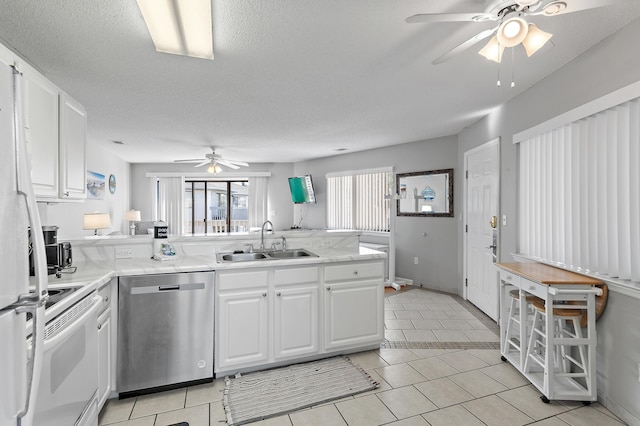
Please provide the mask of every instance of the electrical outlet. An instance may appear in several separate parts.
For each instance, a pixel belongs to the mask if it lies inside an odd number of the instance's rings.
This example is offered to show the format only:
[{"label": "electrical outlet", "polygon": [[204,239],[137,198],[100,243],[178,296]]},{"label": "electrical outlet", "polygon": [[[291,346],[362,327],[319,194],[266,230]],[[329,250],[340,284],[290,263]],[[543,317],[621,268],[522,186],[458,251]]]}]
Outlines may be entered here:
[{"label": "electrical outlet", "polygon": [[418,265],[419,263],[419,259],[418,257],[414,257],[414,265]]},{"label": "electrical outlet", "polygon": [[507,226],[507,215],[505,214],[503,215],[502,216],[502,224],[503,226]]},{"label": "electrical outlet", "polygon": [[115,251],[115,258],[118,259],[131,259],[133,256],[132,249],[130,248],[116,248]]}]

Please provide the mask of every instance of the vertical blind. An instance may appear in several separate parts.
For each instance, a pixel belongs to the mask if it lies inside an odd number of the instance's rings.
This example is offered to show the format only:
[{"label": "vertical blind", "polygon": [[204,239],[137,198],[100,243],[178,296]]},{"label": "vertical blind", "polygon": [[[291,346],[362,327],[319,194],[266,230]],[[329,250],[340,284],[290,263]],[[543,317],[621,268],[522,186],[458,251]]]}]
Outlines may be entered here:
[{"label": "vertical blind", "polygon": [[391,193],[390,184],[393,180],[393,173],[389,171],[359,171],[348,175],[334,176],[327,176],[327,226],[331,229],[354,229],[368,231],[388,232],[390,227],[389,221],[390,217],[390,200],[384,197]]},{"label": "vertical blind", "polygon": [[640,97],[550,131],[528,138],[520,143],[519,178],[519,227],[518,234],[519,252],[577,270],[636,282],[640,281]]}]

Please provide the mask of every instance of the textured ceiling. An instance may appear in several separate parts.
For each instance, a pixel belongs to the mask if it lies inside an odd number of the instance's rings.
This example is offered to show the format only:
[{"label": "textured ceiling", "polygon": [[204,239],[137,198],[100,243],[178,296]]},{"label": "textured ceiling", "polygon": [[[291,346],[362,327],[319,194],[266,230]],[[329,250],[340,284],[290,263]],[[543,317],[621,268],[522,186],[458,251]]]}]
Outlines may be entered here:
[{"label": "textured ceiling", "polygon": [[[209,151],[206,147],[213,144],[224,157],[251,162],[289,162],[336,155],[336,149],[345,148],[350,152],[456,134],[502,103],[522,92],[640,15],[640,0],[621,0],[612,6],[549,18],[539,17],[528,19],[553,35],[553,43],[528,59],[520,47],[514,54],[515,89],[510,88],[511,57],[500,66],[503,86],[495,87],[498,65],[476,54],[483,42],[441,65],[431,65],[432,60],[476,33],[492,27],[492,23],[406,24],[405,17],[425,12],[473,12],[485,10],[481,0],[213,0],[214,61],[156,53],[135,0],[0,0],[0,39],[86,107],[89,115],[88,138],[130,162],[169,162],[176,159],[197,158]],[[123,141],[124,145],[113,145],[112,140]]]}]

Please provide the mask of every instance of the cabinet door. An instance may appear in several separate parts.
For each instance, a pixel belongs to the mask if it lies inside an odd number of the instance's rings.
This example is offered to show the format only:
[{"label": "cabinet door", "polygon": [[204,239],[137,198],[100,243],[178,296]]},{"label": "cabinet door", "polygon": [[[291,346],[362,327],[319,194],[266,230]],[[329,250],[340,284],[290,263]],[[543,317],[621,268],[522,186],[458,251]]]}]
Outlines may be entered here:
[{"label": "cabinet door", "polygon": [[86,112],[82,106],[64,93],[60,97],[59,146],[60,173],[59,198],[64,199],[86,199],[86,155],[85,151],[86,139],[86,127],[87,119]]},{"label": "cabinet door", "polygon": [[106,401],[111,391],[112,361],[111,329],[110,310],[106,310],[98,319],[99,362],[98,381],[98,409],[101,409]]},{"label": "cabinet door", "polygon": [[218,370],[234,366],[255,364],[266,361],[268,357],[268,294],[266,290],[240,293],[221,293],[218,297],[217,330],[217,356],[215,360]]},{"label": "cabinet door", "polygon": [[24,97],[25,101],[24,110],[25,137],[31,161],[31,171],[34,191],[38,198],[57,198],[58,192],[58,90],[53,84],[37,73],[24,71]]},{"label": "cabinet door", "polygon": [[275,359],[314,353],[318,352],[318,284],[300,288],[276,288],[275,307]]},{"label": "cabinet door", "polygon": [[370,343],[374,344],[382,341],[384,336],[383,321],[383,285],[382,280],[361,281],[325,284],[325,344],[327,349]]}]

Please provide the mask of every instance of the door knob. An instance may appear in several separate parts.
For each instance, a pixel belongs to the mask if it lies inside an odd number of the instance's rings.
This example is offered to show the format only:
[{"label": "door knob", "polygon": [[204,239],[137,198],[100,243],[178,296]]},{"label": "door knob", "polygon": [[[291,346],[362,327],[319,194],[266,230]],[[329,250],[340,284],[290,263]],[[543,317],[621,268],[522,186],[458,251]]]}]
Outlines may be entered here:
[{"label": "door knob", "polygon": [[491,245],[485,248],[489,249],[495,249],[498,247],[495,245]]},{"label": "door knob", "polygon": [[491,227],[495,229],[497,226],[497,216],[493,215],[495,216],[492,216],[489,223]]}]

